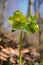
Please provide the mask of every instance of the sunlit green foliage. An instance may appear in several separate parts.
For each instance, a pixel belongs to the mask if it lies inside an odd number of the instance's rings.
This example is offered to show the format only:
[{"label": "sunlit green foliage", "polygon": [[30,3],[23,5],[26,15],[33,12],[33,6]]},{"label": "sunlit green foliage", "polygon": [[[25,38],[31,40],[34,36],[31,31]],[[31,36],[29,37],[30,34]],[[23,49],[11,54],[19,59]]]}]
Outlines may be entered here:
[{"label": "sunlit green foliage", "polygon": [[29,17],[28,21],[26,17],[22,12],[18,10],[14,12],[13,16],[9,16],[8,20],[9,22],[12,26],[12,30],[16,30],[21,29],[25,32],[32,32],[33,33],[38,31],[39,29],[39,27],[36,22],[36,14],[34,17],[30,14],[29,13]]}]

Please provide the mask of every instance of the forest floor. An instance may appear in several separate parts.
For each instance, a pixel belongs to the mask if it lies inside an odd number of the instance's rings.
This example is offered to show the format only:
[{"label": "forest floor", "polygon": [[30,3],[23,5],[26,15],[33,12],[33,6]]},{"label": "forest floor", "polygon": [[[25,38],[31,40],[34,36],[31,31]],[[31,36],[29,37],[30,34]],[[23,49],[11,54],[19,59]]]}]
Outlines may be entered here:
[{"label": "forest floor", "polygon": [[[18,48],[12,49],[14,48],[8,47],[4,48],[1,44],[0,46],[0,65],[19,65],[19,48]],[[42,65],[43,65],[43,53],[41,57],[41,55],[37,50],[37,49],[33,47],[29,47],[27,48],[23,48],[22,50],[22,54],[23,64],[21,65],[35,65],[36,63],[36,65],[40,63],[42,63]]]}]

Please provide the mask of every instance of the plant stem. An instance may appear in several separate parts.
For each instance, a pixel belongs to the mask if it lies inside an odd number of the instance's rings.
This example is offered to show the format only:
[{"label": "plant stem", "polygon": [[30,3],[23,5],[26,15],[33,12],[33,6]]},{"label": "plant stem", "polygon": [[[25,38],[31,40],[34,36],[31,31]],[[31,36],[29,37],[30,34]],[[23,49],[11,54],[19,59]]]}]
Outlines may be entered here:
[{"label": "plant stem", "polygon": [[20,45],[19,49],[20,59],[20,65],[22,65],[22,52],[21,54],[22,48],[22,35],[23,31],[21,29],[20,40]]}]

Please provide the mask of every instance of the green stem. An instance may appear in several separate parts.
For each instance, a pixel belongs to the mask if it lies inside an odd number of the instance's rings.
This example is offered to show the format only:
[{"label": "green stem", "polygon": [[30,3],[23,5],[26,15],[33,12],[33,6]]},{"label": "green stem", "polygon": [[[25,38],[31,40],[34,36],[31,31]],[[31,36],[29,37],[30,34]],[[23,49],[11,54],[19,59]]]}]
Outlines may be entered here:
[{"label": "green stem", "polygon": [[22,48],[22,35],[23,31],[21,29],[20,40],[20,45],[19,49],[20,59],[20,65],[22,65],[22,52],[21,54]]}]

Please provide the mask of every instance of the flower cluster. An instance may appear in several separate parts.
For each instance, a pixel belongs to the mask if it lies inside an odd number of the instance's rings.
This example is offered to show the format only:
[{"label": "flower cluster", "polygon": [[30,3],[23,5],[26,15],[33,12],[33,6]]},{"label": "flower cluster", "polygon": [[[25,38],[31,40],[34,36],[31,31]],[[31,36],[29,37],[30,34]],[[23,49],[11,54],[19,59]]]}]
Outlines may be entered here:
[{"label": "flower cluster", "polygon": [[39,27],[36,22],[36,16],[33,17],[30,13],[28,20],[26,17],[21,11],[18,10],[14,12],[13,16],[9,16],[8,20],[9,22],[12,26],[12,30],[15,30],[22,29],[26,32],[32,32],[33,33],[38,31],[39,29]]}]

